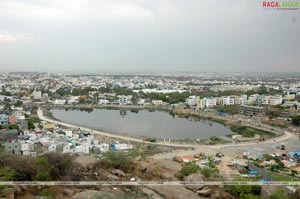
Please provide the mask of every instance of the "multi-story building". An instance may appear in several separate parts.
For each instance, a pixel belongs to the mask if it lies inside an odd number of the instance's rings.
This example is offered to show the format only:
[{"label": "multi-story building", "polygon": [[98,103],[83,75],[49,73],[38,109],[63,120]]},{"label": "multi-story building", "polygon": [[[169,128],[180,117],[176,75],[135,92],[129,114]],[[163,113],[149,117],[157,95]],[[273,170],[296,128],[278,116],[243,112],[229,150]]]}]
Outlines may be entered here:
[{"label": "multi-story building", "polygon": [[235,100],[233,100],[235,99],[229,96],[225,96],[227,97],[222,97],[222,104],[225,105],[234,105]]},{"label": "multi-story building", "polygon": [[239,113],[244,115],[253,116],[265,116],[266,114],[266,108],[264,107],[250,106],[242,105],[241,107],[240,105]]},{"label": "multi-story building", "polygon": [[217,105],[217,101],[216,98],[212,97],[207,97],[209,98],[204,98],[205,103],[205,107],[208,108],[209,108],[213,107]]},{"label": "multi-story building", "polygon": [[280,95],[273,95],[275,96],[270,96],[269,99],[269,105],[281,105],[283,101],[283,97]]},{"label": "multi-story building", "polygon": [[198,99],[197,102],[197,109],[204,109],[205,107],[205,100],[203,99]]},{"label": "multi-story building", "polygon": [[132,104],[131,100],[132,98],[132,96],[131,95],[125,96],[127,95],[120,95],[118,96],[119,100],[119,105],[125,105]]},{"label": "multi-story building", "polygon": [[42,92],[40,91],[33,91],[32,95],[34,99],[41,99],[42,97]]},{"label": "multi-story building", "polygon": [[252,105],[256,104],[258,96],[260,96],[258,94],[254,94],[249,96],[247,104]]},{"label": "multi-story building", "polygon": [[21,153],[21,143],[18,141],[13,141],[9,142],[6,142],[3,144],[5,152],[12,154],[16,154],[20,155]]},{"label": "multi-story building", "polygon": [[0,114],[0,125],[4,126],[8,125],[9,121],[9,118],[7,114]]},{"label": "multi-story building", "polygon": [[197,102],[199,98],[198,96],[188,96],[190,97],[186,99],[186,103],[190,106],[196,106],[197,104]]}]

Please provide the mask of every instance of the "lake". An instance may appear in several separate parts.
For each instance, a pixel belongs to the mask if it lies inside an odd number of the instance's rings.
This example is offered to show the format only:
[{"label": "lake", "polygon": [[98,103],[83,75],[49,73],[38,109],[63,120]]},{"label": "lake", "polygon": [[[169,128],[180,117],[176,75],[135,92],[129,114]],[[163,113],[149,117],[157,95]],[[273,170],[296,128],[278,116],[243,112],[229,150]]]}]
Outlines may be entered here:
[{"label": "lake", "polygon": [[95,109],[91,112],[80,110],[51,109],[51,111],[54,117],[65,122],[92,128],[94,129],[128,135],[137,137],[142,136],[157,138],[176,139],[183,139],[190,138],[188,139],[208,138],[212,136],[220,137],[221,136],[232,133],[230,129],[221,124],[207,120],[201,120],[194,117],[185,118],[185,117],[174,116],[165,111],[135,110],[126,110],[104,109]]}]

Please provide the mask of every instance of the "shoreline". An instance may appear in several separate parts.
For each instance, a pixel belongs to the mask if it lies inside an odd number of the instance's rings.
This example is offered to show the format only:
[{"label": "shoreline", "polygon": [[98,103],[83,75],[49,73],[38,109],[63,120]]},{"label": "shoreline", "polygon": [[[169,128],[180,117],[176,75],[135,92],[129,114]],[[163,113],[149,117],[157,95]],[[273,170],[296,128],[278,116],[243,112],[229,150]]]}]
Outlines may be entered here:
[{"label": "shoreline", "polygon": [[[195,143],[173,142],[173,143],[157,141],[158,142],[152,142],[146,141],[142,138],[140,138],[124,134],[120,134],[116,133],[103,131],[80,125],[72,124],[68,123],[58,120],[52,116],[52,118],[43,115],[41,108],[38,112],[38,117],[42,120],[50,122],[71,128],[80,128],[86,131],[95,133],[96,134],[108,137],[140,143],[165,146],[185,148],[213,147],[225,147],[233,143],[225,143],[205,144]],[[278,139],[282,140],[286,136],[288,137],[290,133],[286,131],[282,130],[271,129],[261,127],[257,124],[253,123],[246,123],[242,122],[241,125],[245,125],[254,128],[259,129],[263,129],[267,130],[276,134],[276,136],[271,139],[267,139],[264,141],[260,141],[260,143],[267,142],[273,139]],[[185,115],[197,117],[207,119],[214,118],[218,120],[222,120],[226,122],[225,125],[231,121],[227,118],[220,118],[220,116],[216,116],[211,114],[204,116],[201,113],[193,112],[190,110],[185,110],[183,113],[182,110],[176,111],[172,110],[179,115]],[[142,110],[142,109],[147,110],[151,109],[152,110],[171,111],[170,108],[160,107],[130,106],[124,107],[111,105],[109,106],[99,106],[88,109],[92,110],[95,108],[99,109],[108,108],[121,109],[119,108],[126,109],[134,109],[134,108]],[[73,109],[79,109],[81,107],[67,106],[61,105],[63,106],[50,106],[50,108]],[[249,140],[251,141],[239,142],[233,144],[235,145],[240,145],[251,144],[257,140]],[[49,111],[49,105],[46,110]],[[87,105],[81,108],[87,108]]]}]

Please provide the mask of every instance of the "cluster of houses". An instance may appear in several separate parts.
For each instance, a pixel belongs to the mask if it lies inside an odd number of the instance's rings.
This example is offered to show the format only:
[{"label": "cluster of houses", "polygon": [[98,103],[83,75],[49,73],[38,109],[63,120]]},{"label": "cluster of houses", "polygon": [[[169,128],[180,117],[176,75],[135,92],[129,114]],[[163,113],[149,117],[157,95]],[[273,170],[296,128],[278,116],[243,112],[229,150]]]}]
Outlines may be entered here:
[{"label": "cluster of houses", "polygon": [[116,142],[110,144],[108,143],[99,143],[99,140],[94,137],[90,132],[85,132],[78,129],[64,129],[60,127],[56,127],[55,125],[50,123],[42,122],[41,124],[43,127],[41,131],[38,127],[34,130],[30,131],[23,131],[19,134],[17,130],[8,130],[4,129],[0,131],[0,139],[5,152],[12,154],[31,156],[35,156],[40,153],[53,152],[57,152],[73,154],[90,154],[92,153],[97,154],[106,152],[110,150],[116,151],[123,150],[128,150],[133,148],[133,145],[131,144]]}]

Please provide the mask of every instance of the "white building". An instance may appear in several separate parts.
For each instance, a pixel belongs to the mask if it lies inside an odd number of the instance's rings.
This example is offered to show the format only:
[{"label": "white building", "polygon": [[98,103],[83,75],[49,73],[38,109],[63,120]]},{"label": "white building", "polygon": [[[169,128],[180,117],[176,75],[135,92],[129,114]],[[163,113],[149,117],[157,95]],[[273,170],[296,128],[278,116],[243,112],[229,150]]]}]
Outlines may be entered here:
[{"label": "white building", "polygon": [[186,99],[186,103],[190,106],[196,106],[199,98],[198,96],[188,96],[190,97]]},{"label": "white building", "polygon": [[28,143],[22,142],[21,145],[21,155],[25,155],[29,156],[31,151],[32,153],[34,150],[34,145],[30,143]]},{"label": "white building", "polygon": [[125,96],[127,95],[120,95],[118,96],[119,100],[119,105],[125,105],[132,104],[131,100],[132,98],[132,96],[131,95]]},{"label": "white building", "polygon": [[234,105],[235,100],[234,99],[234,98],[229,97],[231,96],[225,96],[227,97],[222,97],[222,104],[225,105]]},{"label": "white building", "polygon": [[152,104],[155,105],[162,105],[163,103],[163,101],[161,100],[152,100]]},{"label": "white building", "polygon": [[51,143],[48,147],[48,151],[51,152],[56,152],[57,145],[53,143],[52,145]]},{"label": "white building", "polygon": [[204,109],[205,107],[205,100],[203,99],[198,99],[197,102],[197,109]]},{"label": "white building", "polygon": [[33,91],[32,95],[34,99],[41,99],[42,97],[42,92],[40,91]]},{"label": "white building", "polygon": [[249,105],[253,105],[256,104],[257,98],[258,98],[258,94],[253,94],[255,95],[250,95],[248,99],[248,103]]},{"label": "white building", "polygon": [[283,101],[283,97],[280,95],[273,95],[275,96],[270,96],[269,99],[269,105],[281,105]]},{"label": "white building", "polygon": [[209,108],[213,107],[217,105],[217,101],[216,98],[210,97],[206,98],[204,98],[205,103],[205,107],[208,108]]},{"label": "white building", "polygon": [[105,152],[109,151],[109,144],[103,143],[101,145],[100,143],[97,147],[99,148],[100,152]]},{"label": "white building", "polygon": [[109,100],[104,99],[100,99],[98,104],[101,105],[105,105],[109,104]]}]

